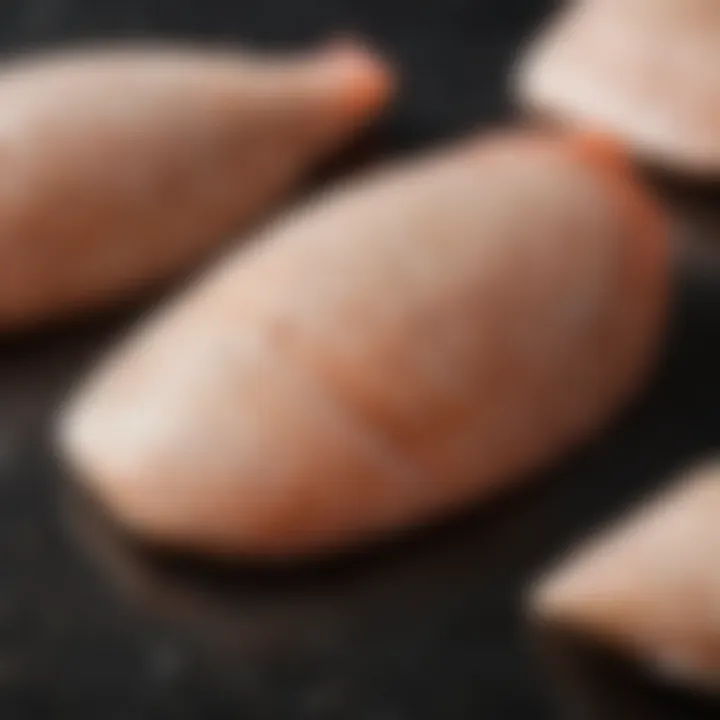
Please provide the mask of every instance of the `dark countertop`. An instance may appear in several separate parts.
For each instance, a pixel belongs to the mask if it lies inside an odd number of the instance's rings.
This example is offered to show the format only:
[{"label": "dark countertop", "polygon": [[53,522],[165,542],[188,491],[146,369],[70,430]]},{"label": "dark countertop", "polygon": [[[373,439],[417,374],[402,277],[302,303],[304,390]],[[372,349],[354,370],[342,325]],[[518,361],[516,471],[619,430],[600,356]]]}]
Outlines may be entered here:
[{"label": "dark countertop", "polygon": [[[132,319],[133,313],[27,337],[0,339],[0,719],[57,718],[120,720],[533,720],[561,718],[681,720],[720,716],[720,706],[654,686],[631,669],[568,641],[531,634],[521,616],[522,593],[536,572],[596,525],[669,479],[676,470],[716,449],[720,436],[720,287],[710,262],[694,262],[678,273],[673,333],[661,373],[646,397],[605,436],[525,490],[447,525],[331,566],[275,575],[245,568],[208,568],[197,562],[152,558],[127,545],[59,472],[46,439],[53,409],[81,370]],[[518,43],[527,36],[551,3],[525,0],[8,0],[0,8],[0,42],[8,53],[89,38],[130,37],[198,38],[252,42],[262,46],[303,42],[350,29],[370,38],[403,68],[403,96],[371,144],[373,153],[404,152],[506,117],[510,108],[503,88]],[[714,224],[705,217],[693,228],[708,238]],[[702,207],[712,209],[715,193],[709,192]]]}]

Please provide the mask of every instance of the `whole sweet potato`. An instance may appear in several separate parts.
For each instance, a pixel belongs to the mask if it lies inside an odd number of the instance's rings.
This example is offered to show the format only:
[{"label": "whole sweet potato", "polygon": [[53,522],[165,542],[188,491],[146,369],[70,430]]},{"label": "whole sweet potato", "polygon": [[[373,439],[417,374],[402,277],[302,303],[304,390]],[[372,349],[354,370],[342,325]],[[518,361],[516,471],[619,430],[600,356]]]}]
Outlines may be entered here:
[{"label": "whole sweet potato", "polygon": [[553,460],[597,431],[633,396],[653,364],[664,324],[668,292],[668,251],[663,222],[620,156],[594,143],[512,135],[471,142],[350,183],[279,223],[164,309],[103,364],[65,412],[60,435],[64,453],[92,487],[133,531],[158,542],[213,551],[283,556],[336,550],[442,514],[497,491]]}]

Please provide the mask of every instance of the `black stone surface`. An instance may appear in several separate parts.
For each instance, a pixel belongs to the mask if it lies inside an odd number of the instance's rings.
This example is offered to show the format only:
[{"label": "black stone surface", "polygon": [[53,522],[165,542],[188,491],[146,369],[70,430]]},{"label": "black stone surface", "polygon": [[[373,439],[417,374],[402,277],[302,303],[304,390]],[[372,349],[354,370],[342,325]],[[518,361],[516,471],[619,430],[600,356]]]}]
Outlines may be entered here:
[{"label": "black stone surface", "polygon": [[[588,661],[573,642],[539,640],[526,626],[521,610],[523,592],[537,572],[600,523],[668,480],[677,469],[715,450],[720,440],[720,291],[711,251],[678,272],[672,336],[659,377],[644,399],[605,436],[525,490],[443,527],[329,566],[275,574],[241,567],[212,569],[199,562],[154,558],[127,544],[58,470],[47,439],[54,408],[84,368],[138,312],[21,338],[0,338],[0,719],[55,718],[118,720],[535,720],[559,718],[682,720],[720,716],[720,705],[656,686],[631,668],[607,659]],[[253,43],[261,47],[303,43],[348,30],[369,38],[403,69],[402,95],[369,147],[379,156],[408,151],[507,117],[511,109],[504,89],[517,46],[534,28],[551,3],[514,0],[7,0],[0,5],[0,41],[7,54],[84,40],[129,37],[185,38]],[[702,223],[691,225],[702,240],[713,235],[714,193],[708,194]]]}]

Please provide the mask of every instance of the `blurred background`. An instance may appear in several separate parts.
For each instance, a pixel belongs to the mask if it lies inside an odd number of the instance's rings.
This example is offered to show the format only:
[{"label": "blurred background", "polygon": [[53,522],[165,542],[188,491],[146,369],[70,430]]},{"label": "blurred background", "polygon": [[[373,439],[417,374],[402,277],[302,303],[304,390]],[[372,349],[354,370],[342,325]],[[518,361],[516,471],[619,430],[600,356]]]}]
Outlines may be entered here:
[{"label": "blurred background", "polygon": [[[611,432],[550,473],[543,484],[400,543],[328,566],[272,575],[241,567],[213,568],[186,561],[148,557],[119,538],[100,513],[60,473],[46,437],[57,404],[94,356],[137,317],[138,309],[71,327],[0,339],[0,719],[58,718],[118,720],[534,720],[561,718],[670,718],[719,717],[720,706],[655,685],[636,670],[568,640],[541,637],[526,624],[520,607],[526,585],[567,546],[671,477],[677,470],[716,448],[720,434],[720,389],[715,379],[720,360],[720,297],[711,264],[686,261],[678,273],[673,338],[659,378],[647,396]],[[5,0],[0,6],[0,45],[6,58],[62,46],[130,39],[180,39],[264,48],[298,47],[347,33],[370,41],[400,67],[402,90],[387,118],[330,175],[503,121],[516,119],[506,89],[516,53],[555,4],[541,0]],[[714,226],[705,213],[700,223],[685,190],[675,204],[678,232],[685,245],[712,238]]]}]

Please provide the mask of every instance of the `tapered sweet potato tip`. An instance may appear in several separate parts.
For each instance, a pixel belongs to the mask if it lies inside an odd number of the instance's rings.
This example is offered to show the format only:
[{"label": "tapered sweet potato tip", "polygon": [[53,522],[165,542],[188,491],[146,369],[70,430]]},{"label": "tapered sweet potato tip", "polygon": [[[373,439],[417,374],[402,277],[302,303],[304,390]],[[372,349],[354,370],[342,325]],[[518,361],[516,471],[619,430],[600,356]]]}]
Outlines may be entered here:
[{"label": "tapered sweet potato tip", "polygon": [[630,654],[673,680],[720,689],[720,563],[720,465],[703,466],[660,497],[571,555],[569,559],[539,582],[531,597],[532,612],[537,618],[579,630]]}]

